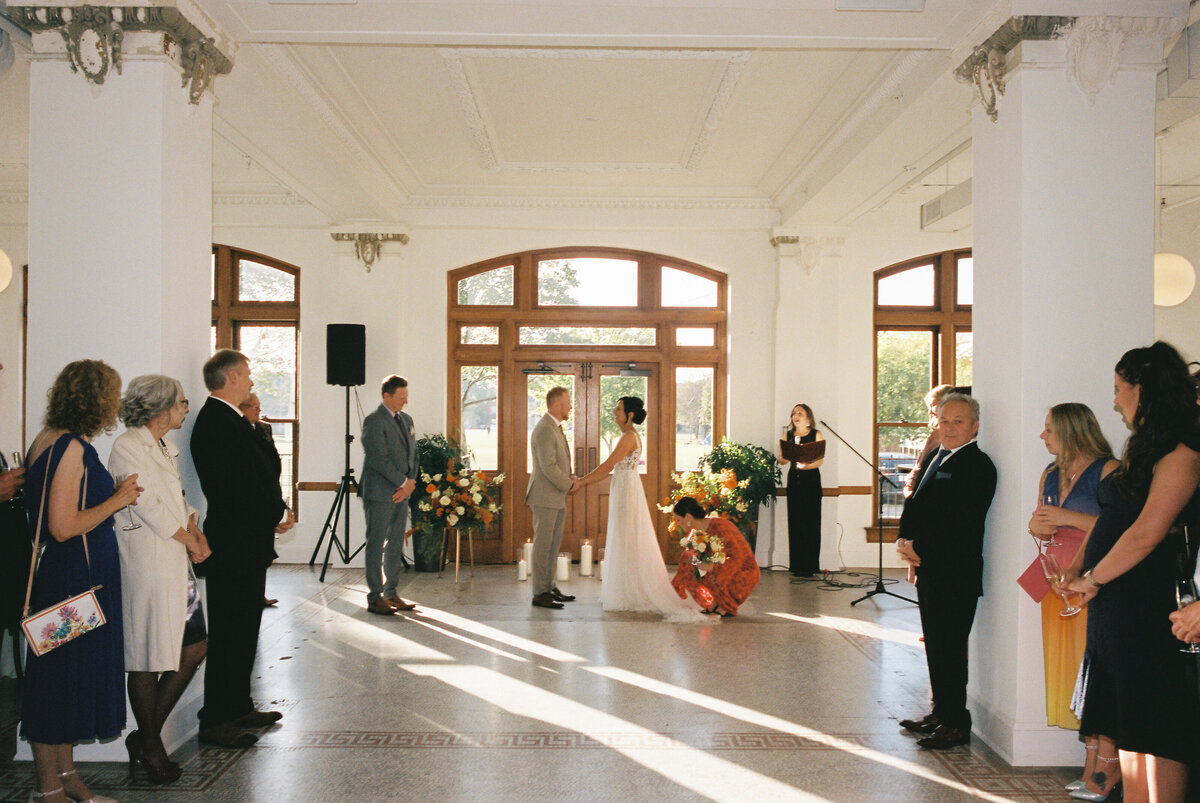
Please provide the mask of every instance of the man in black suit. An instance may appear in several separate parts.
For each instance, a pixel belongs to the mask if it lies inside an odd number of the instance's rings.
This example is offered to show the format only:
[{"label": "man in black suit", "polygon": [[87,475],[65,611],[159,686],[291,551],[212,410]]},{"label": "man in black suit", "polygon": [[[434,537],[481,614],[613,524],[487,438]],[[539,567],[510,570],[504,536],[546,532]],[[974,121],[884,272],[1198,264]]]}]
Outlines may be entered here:
[{"label": "man in black suit", "polygon": [[256,742],[257,736],[242,729],[268,726],[282,718],[279,712],[255,710],[249,693],[262,613],[267,568],[275,557],[274,536],[291,528],[294,521],[281,496],[277,472],[265,456],[257,435],[238,407],[250,396],[252,384],[248,359],[237,351],[222,349],[207,361],[202,372],[210,395],[198,415],[191,438],[191,454],[208,504],[204,528],[213,555],[201,565],[206,579],[209,633],[204,705],[200,712],[200,741],[227,747],[246,747]]},{"label": "man in black suit", "polygon": [[[275,444],[271,425],[261,417],[261,403],[257,394],[251,393],[249,397],[238,406],[240,411],[253,427],[255,434],[259,436],[257,443],[263,451],[264,456],[270,464],[277,478],[281,476],[281,457]],[[278,598],[271,598],[264,596],[264,607],[274,607],[279,602]]]},{"label": "man in black suit", "polygon": [[997,471],[989,457],[980,450],[975,440],[979,427],[979,403],[970,396],[952,392],[944,397],[937,412],[942,446],[923,461],[913,495],[906,500],[899,524],[898,555],[915,568],[919,603],[933,702],[933,712],[920,720],[902,720],[900,724],[908,730],[925,735],[917,744],[929,749],[943,749],[969,743],[972,719],[966,707],[968,640],[982,586],[984,522],[995,491]]}]

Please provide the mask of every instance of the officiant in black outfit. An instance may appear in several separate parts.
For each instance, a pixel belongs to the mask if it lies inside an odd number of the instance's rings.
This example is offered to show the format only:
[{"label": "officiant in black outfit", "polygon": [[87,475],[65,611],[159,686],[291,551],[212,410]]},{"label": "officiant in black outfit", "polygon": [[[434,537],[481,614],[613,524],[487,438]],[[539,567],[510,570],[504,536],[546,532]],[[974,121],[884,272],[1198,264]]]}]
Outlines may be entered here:
[{"label": "officiant in black outfit", "polygon": [[979,403],[970,396],[952,392],[944,397],[937,413],[942,445],[922,463],[914,494],[907,499],[899,522],[898,555],[915,568],[919,603],[933,702],[933,712],[920,720],[902,720],[900,724],[908,730],[925,735],[917,744],[929,749],[943,749],[970,743],[971,717],[965,703],[968,674],[968,640],[982,586],[984,522],[994,494],[997,474],[993,463],[974,441],[979,428]]}]

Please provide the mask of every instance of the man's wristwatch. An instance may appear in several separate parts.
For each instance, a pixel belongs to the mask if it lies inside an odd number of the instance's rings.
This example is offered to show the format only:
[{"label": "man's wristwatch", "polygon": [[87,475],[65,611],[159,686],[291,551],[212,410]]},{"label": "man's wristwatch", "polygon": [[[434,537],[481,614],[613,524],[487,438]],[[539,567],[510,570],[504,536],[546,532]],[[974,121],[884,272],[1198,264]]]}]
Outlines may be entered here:
[{"label": "man's wristwatch", "polygon": [[1095,588],[1099,589],[1105,585],[1096,580],[1093,575],[1092,570],[1089,570],[1083,573],[1082,577]]}]

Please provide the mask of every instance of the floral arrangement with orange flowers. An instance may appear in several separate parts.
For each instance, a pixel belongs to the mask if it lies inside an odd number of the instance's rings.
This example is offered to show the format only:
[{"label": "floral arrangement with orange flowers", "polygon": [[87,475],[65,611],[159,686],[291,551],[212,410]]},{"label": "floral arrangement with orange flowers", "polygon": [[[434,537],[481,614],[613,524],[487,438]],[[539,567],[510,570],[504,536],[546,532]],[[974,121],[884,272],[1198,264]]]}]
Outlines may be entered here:
[{"label": "floral arrangement with orange flowers", "polygon": [[444,527],[485,527],[501,514],[502,506],[499,500],[499,485],[503,483],[505,475],[501,473],[493,475],[463,467],[456,468],[451,462],[445,472],[434,474],[422,472],[423,493],[416,505],[414,529],[429,533]]},{"label": "floral arrangement with orange flowers", "polygon": [[[715,472],[705,464],[699,472],[672,473],[672,480],[677,486],[658,507],[663,512],[672,513],[675,504],[683,497],[692,497],[705,509],[737,525],[747,516],[750,509],[750,501],[746,497],[749,480],[739,480],[732,469],[726,468]],[[670,532],[677,533],[677,527],[673,519],[669,527]],[[681,539],[681,546],[688,547]]]}]

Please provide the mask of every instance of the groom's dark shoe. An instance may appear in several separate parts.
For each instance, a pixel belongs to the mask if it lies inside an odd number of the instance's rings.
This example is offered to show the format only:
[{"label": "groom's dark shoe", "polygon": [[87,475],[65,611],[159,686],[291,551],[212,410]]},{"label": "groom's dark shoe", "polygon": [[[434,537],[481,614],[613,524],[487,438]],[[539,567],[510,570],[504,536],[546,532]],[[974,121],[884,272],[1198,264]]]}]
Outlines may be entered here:
[{"label": "groom's dark shoe", "polygon": [[538,607],[557,609],[562,609],[564,606],[560,602],[556,601],[551,592],[546,592],[541,594],[534,596],[532,600],[532,605]]},{"label": "groom's dark shoe", "polygon": [[901,727],[912,732],[924,735],[929,735],[934,733],[941,724],[940,719],[932,713],[918,720],[914,720],[906,719],[899,722]]},{"label": "groom's dark shoe", "polygon": [[563,593],[556,586],[552,588],[550,594],[556,602],[568,602],[575,601],[576,597],[573,595],[568,595]]}]

